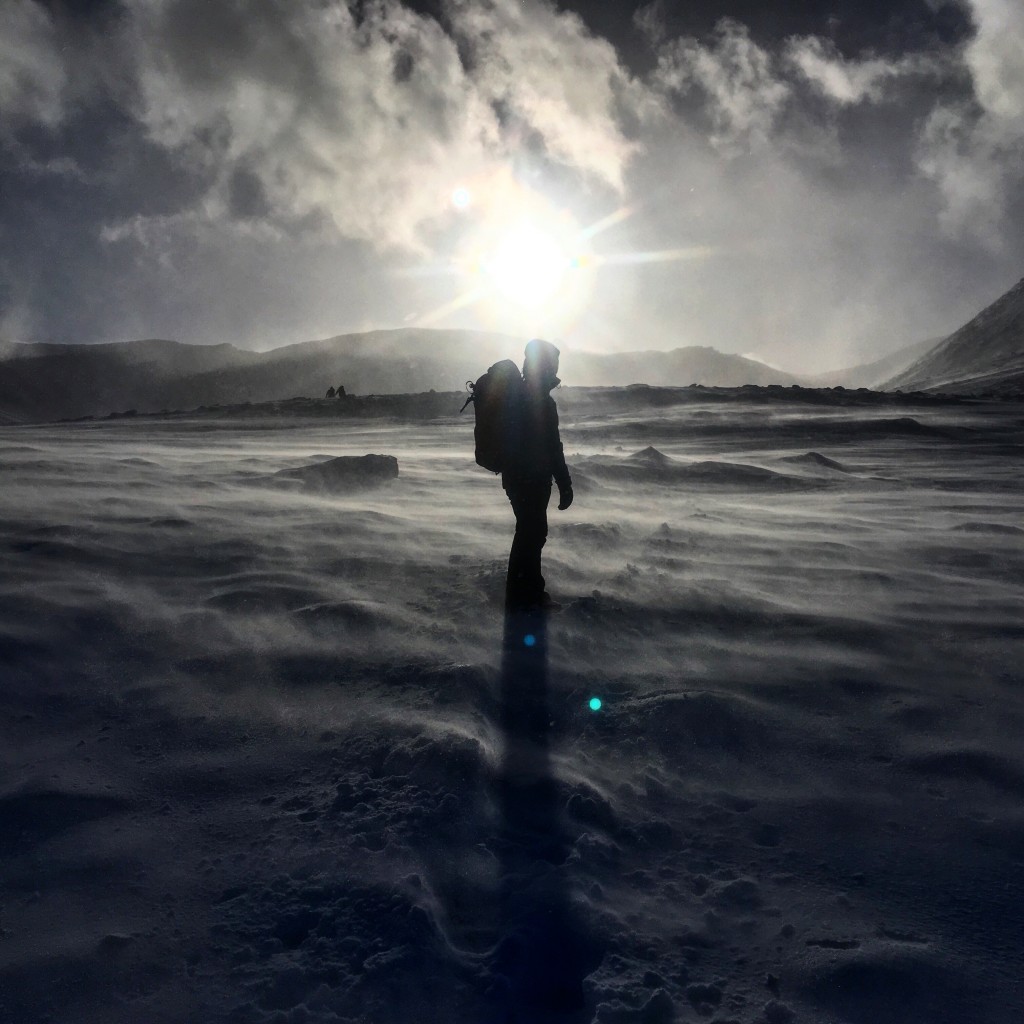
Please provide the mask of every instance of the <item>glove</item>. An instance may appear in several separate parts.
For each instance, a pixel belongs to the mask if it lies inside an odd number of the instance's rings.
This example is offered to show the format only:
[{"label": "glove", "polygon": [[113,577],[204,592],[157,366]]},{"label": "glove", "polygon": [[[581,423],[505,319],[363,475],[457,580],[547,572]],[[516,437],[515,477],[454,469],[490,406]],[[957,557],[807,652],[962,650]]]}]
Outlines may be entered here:
[{"label": "glove", "polygon": [[560,510],[566,510],[572,505],[574,496],[571,485],[567,485],[559,488],[559,503],[557,507]]}]

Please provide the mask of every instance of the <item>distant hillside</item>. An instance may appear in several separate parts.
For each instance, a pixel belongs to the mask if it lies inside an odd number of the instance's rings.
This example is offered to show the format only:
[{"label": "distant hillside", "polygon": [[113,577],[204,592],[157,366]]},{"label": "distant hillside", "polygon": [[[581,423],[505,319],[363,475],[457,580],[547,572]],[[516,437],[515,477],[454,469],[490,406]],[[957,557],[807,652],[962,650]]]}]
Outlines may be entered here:
[{"label": "distant hillside", "polygon": [[[328,387],[343,385],[350,394],[390,394],[460,390],[499,358],[521,359],[524,340],[487,332],[406,329],[349,335],[291,345],[261,353],[240,350],[230,345],[194,346],[160,339],[101,345],[0,345],[0,415],[16,422],[34,422],[135,410],[143,412],[279,400],[295,396],[322,397]],[[600,386],[632,384],[733,386],[801,383],[798,378],[742,357],[722,354],[711,348],[688,347],[666,352],[621,353],[606,355],[565,351],[560,372],[566,384]]]},{"label": "distant hillside", "polygon": [[990,393],[1024,393],[1024,278],[1016,285],[967,323],[902,372],[895,375],[884,384],[887,389],[918,390],[939,390],[967,394]]},{"label": "distant hillside", "polygon": [[155,339],[96,345],[14,345],[0,356],[0,415],[19,422],[92,415],[129,408],[152,410],[174,407],[169,399],[186,396],[188,389],[179,390],[181,382],[198,376],[218,380],[226,393],[231,391],[230,372],[243,368],[258,356],[227,345],[199,346]]},{"label": "distant hillside", "polygon": [[804,379],[744,357],[722,353],[711,347],[690,346],[669,351],[644,351],[602,355],[583,352],[567,352],[562,357],[560,374],[565,382],[574,386],[607,386],[640,383],[663,386],[687,386],[694,383],[710,386],[735,387],[746,384],[764,386],[775,384],[787,385],[803,383]]},{"label": "distant hillside", "polygon": [[939,338],[929,338],[902,348],[890,355],[872,362],[813,376],[807,380],[810,385],[816,387],[827,387],[842,386],[848,388],[866,387],[874,389],[882,386],[896,374],[904,370],[937,345],[943,339]]},{"label": "distant hillside", "polygon": [[154,340],[100,345],[16,345],[0,349],[0,415],[22,422],[78,417],[132,409],[144,412],[246,402],[265,402],[295,396],[321,397],[328,387],[341,384],[354,393],[394,393],[462,389],[467,376],[479,374],[479,366],[521,348],[519,341],[473,332],[403,331],[352,335],[288,346],[260,354],[229,345],[201,346]]}]

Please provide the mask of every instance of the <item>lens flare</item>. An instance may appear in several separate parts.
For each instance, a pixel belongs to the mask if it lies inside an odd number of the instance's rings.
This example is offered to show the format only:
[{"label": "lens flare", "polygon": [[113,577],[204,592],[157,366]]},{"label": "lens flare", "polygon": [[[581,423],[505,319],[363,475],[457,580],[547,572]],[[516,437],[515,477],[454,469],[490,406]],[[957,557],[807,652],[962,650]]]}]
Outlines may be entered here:
[{"label": "lens flare", "polygon": [[595,696],[590,699],[589,704],[590,709],[595,712],[600,710],[602,706],[602,702],[600,698]]},{"label": "lens flare", "polygon": [[456,209],[463,210],[468,208],[472,202],[472,195],[469,189],[464,186],[459,186],[454,189],[451,195],[451,200],[452,204]]}]

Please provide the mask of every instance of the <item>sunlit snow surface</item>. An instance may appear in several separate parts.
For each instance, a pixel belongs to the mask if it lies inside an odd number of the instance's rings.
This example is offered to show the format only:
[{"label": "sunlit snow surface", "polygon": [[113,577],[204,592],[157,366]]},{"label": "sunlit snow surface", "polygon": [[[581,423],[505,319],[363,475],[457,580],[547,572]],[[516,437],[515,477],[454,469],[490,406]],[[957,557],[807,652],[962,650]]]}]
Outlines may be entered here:
[{"label": "sunlit snow surface", "polygon": [[[561,609],[544,623],[510,623],[538,640],[502,660],[504,568],[513,519],[497,479],[474,465],[468,418],[420,426],[157,419],[0,430],[0,665],[0,1021],[36,1022],[634,1022],[1018,1022],[1024,880],[1024,516],[1020,481],[1024,410],[1015,404],[862,410],[764,403],[711,404],[583,417],[559,397],[577,504],[551,516],[544,571]],[[273,476],[335,455],[394,454],[401,476],[375,489],[312,494]]]}]

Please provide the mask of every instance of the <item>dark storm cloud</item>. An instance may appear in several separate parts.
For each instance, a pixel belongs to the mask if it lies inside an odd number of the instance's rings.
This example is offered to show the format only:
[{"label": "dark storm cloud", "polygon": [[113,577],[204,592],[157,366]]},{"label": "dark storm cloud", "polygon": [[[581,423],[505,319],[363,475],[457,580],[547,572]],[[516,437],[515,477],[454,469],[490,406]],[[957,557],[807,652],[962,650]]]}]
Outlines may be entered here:
[{"label": "dark storm cloud", "polygon": [[406,314],[452,297],[444,279],[398,285],[389,271],[410,261],[444,261],[459,230],[448,201],[454,184],[512,167],[587,221],[625,204],[634,215],[597,241],[606,254],[693,247],[714,254],[702,261],[603,271],[592,314],[571,341],[612,347],[701,343],[812,368],[944,330],[1017,278],[1024,252],[1007,219],[1020,205],[1024,100],[1024,8],[1015,0],[902,0],[892,3],[830,4],[578,4],[557,8],[541,0],[333,3],[137,0],[131,4],[11,0],[0,7],[0,125],[3,334],[100,340],[142,334],[263,344],[370,326],[396,326]]}]

